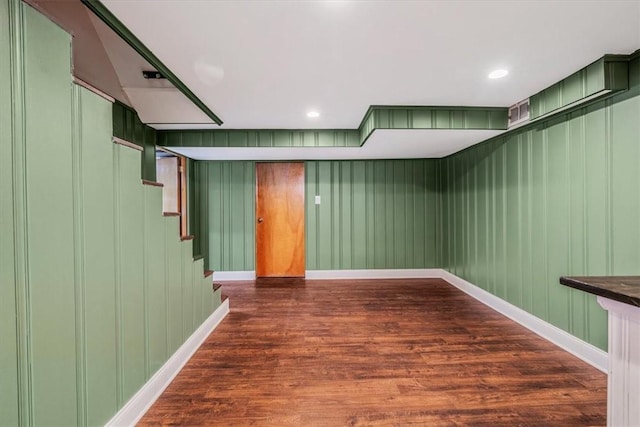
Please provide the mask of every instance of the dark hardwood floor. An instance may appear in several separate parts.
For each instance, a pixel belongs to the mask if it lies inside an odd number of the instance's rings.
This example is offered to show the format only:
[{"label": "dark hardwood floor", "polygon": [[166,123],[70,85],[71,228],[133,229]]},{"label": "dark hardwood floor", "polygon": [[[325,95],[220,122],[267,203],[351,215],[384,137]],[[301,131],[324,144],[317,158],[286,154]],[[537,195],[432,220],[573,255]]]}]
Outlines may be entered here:
[{"label": "dark hardwood floor", "polygon": [[377,425],[570,426],[606,425],[606,375],[438,279],[416,279],[411,280],[271,281],[223,283],[223,292],[230,297],[231,312],[208,339],[139,424],[313,426]]}]

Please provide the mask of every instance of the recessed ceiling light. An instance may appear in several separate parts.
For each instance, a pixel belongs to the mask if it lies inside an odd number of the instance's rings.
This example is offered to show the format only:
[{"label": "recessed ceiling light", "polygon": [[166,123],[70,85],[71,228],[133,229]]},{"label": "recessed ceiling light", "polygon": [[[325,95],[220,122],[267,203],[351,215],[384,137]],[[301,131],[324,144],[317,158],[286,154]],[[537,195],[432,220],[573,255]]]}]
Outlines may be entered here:
[{"label": "recessed ceiling light", "polygon": [[310,111],[305,115],[310,118],[318,118],[320,115],[321,114],[317,111]]},{"label": "recessed ceiling light", "polygon": [[488,78],[493,79],[498,79],[504,77],[509,74],[508,70],[504,69],[499,69],[492,71],[488,76]]}]

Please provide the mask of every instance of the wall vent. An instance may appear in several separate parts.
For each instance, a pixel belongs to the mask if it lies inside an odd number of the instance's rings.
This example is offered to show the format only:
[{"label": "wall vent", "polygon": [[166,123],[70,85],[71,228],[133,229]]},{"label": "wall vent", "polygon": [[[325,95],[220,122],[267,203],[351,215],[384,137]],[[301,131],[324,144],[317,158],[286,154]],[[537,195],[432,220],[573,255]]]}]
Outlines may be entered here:
[{"label": "wall vent", "polygon": [[510,128],[516,125],[518,125],[529,120],[529,100],[528,98],[515,104],[509,107],[509,112],[508,127]]}]

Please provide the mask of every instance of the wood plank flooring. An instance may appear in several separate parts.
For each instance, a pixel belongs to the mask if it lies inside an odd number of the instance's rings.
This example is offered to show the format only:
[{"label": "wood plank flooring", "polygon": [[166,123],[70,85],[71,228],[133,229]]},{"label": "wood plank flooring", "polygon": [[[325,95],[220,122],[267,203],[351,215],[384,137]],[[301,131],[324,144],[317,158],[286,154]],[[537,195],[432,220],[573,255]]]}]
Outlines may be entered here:
[{"label": "wood plank flooring", "polygon": [[280,281],[223,283],[223,292],[230,297],[231,312],[204,344],[141,421],[139,425],[254,425],[293,426],[412,425],[443,426],[458,425],[489,426],[582,426],[606,424],[606,375],[492,310],[438,278],[408,280]]}]

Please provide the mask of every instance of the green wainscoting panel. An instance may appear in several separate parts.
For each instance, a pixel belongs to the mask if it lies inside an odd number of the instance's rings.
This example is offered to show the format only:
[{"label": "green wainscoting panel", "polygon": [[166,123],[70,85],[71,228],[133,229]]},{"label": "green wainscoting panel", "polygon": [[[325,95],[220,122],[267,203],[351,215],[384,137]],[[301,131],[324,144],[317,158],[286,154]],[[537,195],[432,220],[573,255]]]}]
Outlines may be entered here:
[{"label": "green wainscoting panel", "polygon": [[266,129],[264,130],[171,130],[158,132],[158,145],[169,147],[356,147],[360,146],[358,130],[274,130]]},{"label": "green wainscoting panel", "polygon": [[179,235],[179,217],[165,217],[164,233],[165,239],[165,267],[167,298],[167,341],[169,354],[173,354],[183,342],[182,338],[183,332],[182,281],[182,262],[181,243]]},{"label": "green wainscoting panel", "polygon": [[115,229],[113,157],[115,148],[111,141],[111,103],[74,84],[74,128],[76,132],[73,148],[74,152],[74,204],[76,287],[76,302],[75,300],[78,373],[79,424],[90,425],[102,425],[117,411],[116,353],[117,343],[115,326],[116,322],[115,267]]},{"label": "green wainscoting panel", "polygon": [[[193,290],[194,288],[192,305],[193,319],[193,331],[206,319],[206,311],[205,302],[207,298],[211,298],[213,293],[212,286],[208,286],[208,295],[205,295],[203,283],[204,279],[204,266],[203,259],[199,259],[192,262]],[[212,280],[210,276],[208,280]]]},{"label": "green wainscoting panel", "polygon": [[530,97],[530,120],[535,119],[553,112],[558,109],[565,108],[578,103],[586,98],[592,98],[600,96],[610,95],[615,92],[628,89],[629,85],[629,55],[605,55],[605,56],[555,84]]},{"label": "green wainscoting panel", "polygon": [[144,194],[138,173],[141,153],[128,147],[119,145],[116,149],[116,197],[119,246],[118,255],[118,278],[119,346],[121,390],[122,394],[120,404],[125,403],[144,384],[146,377],[145,361],[144,282],[144,243]]},{"label": "green wainscoting panel", "polygon": [[147,180],[152,181],[156,181],[156,130],[142,123],[137,114],[133,109],[117,101],[113,105],[113,136],[135,144],[143,148],[143,153],[141,159],[141,178]]},{"label": "green wainscoting panel", "polygon": [[[145,234],[144,240],[145,244],[144,254],[145,276],[144,285],[145,305],[144,309],[145,317],[146,342],[145,342],[148,361],[146,376],[148,378],[164,364],[169,356],[167,348],[167,313],[165,308],[167,305],[164,261],[166,256],[164,228],[164,218],[158,210],[158,206],[162,206],[162,188],[154,186],[144,186],[145,214],[144,212]],[[178,233],[177,228],[173,233]]]},{"label": "green wainscoting panel", "polygon": [[189,160],[187,166],[188,170],[189,212],[189,234],[194,235],[193,246],[193,252],[194,256],[202,256],[204,260],[204,269],[209,270],[209,225],[207,213],[208,205],[208,184],[206,171],[201,170],[207,167],[205,163]]},{"label": "green wainscoting panel", "polygon": [[22,5],[25,30],[23,50],[24,60],[25,132],[26,182],[28,280],[28,313],[30,325],[28,362],[29,366],[33,424],[72,425],[77,422],[76,381],[76,362],[74,262],[74,228],[72,184],[71,101],[70,36],[29,6]]},{"label": "green wainscoting panel", "polygon": [[507,129],[508,117],[508,109],[501,107],[458,107],[436,106],[370,106],[359,128],[361,144],[365,143],[369,136],[377,129],[476,129],[503,130]]},{"label": "green wainscoting panel", "polygon": [[[196,162],[192,159],[186,157],[187,194],[187,212],[188,216],[187,221],[187,234],[191,235],[195,235],[194,225],[195,225],[197,215],[196,202],[197,193],[196,188],[196,172],[195,174]],[[201,252],[194,238],[193,251],[195,256],[201,255]]]},{"label": "green wainscoting panel", "polygon": [[193,286],[194,278],[192,264],[192,258],[191,242],[187,241],[181,244],[182,274],[182,303],[183,307],[182,312],[182,341],[189,337],[193,330]]},{"label": "green wainscoting panel", "polygon": [[15,99],[12,88],[18,85],[12,79],[12,71],[19,68],[10,39],[16,36],[16,29],[11,22],[16,19],[14,9],[17,4],[9,0],[0,0],[0,58],[4,58],[0,63],[0,149],[2,153],[0,157],[0,237],[0,309],[0,380],[0,421],[9,425],[20,425],[20,419],[18,398],[19,394],[18,381],[18,346],[16,300],[16,287],[22,284],[24,278],[19,278],[16,268],[16,238],[21,240],[22,233],[18,232],[14,209],[15,200],[14,193],[14,151],[23,148],[23,140],[13,125],[13,108],[21,108],[24,104]]},{"label": "green wainscoting panel", "polygon": [[[421,160],[326,161],[305,162],[306,174],[306,226],[307,270],[423,268],[438,266],[436,217],[439,197],[437,182],[438,160]],[[321,205],[315,205],[315,196],[321,196]]]},{"label": "green wainscoting panel", "polygon": [[157,133],[155,129],[145,125],[143,128],[143,147],[141,175],[142,179],[152,181],[156,181],[157,176],[156,171],[156,143]]},{"label": "green wainscoting panel", "polygon": [[640,137],[640,58],[629,62],[630,90],[577,110],[548,119],[493,139],[442,160],[443,253],[445,266],[452,272],[521,308],[603,349],[607,349],[607,327],[606,312],[598,306],[595,297],[559,285],[558,277],[568,275],[640,275]]},{"label": "green wainscoting panel", "polygon": [[196,180],[198,187],[200,210],[205,215],[200,215],[199,230],[207,230],[208,234],[205,239],[209,242],[207,268],[217,271],[239,271],[254,270],[255,248],[255,162],[248,161],[242,162],[212,162],[196,162]]},{"label": "green wainscoting panel", "polygon": [[[306,270],[382,268],[421,268],[438,266],[437,235],[438,200],[438,161],[434,159],[420,160],[324,161],[305,161],[306,201]],[[207,200],[206,209],[199,219],[208,221],[208,226],[201,228],[209,231],[209,267],[217,271],[242,271],[255,270],[255,162],[197,161],[196,166],[196,179],[200,200]],[[321,195],[321,205],[314,205],[315,195]]]}]

